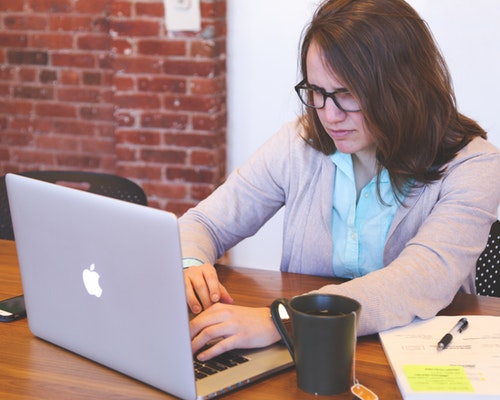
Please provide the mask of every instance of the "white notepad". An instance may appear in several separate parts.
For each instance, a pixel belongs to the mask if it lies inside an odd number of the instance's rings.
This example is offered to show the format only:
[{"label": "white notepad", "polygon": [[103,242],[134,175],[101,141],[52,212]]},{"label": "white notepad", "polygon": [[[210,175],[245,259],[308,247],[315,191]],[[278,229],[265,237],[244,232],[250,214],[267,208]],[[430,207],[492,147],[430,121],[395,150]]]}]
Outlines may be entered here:
[{"label": "white notepad", "polygon": [[446,400],[500,399],[500,317],[496,316],[465,316],[469,322],[468,328],[460,334],[455,334],[451,343],[445,350],[437,351],[437,344],[444,335],[449,332],[462,316],[438,316],[428,320],[414,322],[407,326],[386,331],[379,334],[385,353],[389,361],[401,392],[405,400]]}]

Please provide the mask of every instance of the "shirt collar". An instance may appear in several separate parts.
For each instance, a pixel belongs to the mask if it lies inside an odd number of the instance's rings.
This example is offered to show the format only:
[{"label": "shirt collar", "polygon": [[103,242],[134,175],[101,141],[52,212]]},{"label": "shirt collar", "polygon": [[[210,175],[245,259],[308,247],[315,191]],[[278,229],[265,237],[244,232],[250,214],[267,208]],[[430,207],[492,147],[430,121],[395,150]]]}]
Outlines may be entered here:
[{"label": "shirt collar", "polygon": [[[330,157],[330,158],[337,168],[345,174],[348,178],[354,182],[354,174],[353,167],[352,158],[351,154],[343,153],[339,151],[335,151]],[[387,170],[385,168],[381,170],[380,179],[380,183],[385,184],[390,183],[390,178]],[[371,182],[376,182],[377,177],[374,177]]]},{"label": "shirt collar", "polygon": [[330,157],[335,166],[347,176],[350,180],[354,181],[354,175],[352,159],[351,154],[343,153],[339,151],[335,151]]}]

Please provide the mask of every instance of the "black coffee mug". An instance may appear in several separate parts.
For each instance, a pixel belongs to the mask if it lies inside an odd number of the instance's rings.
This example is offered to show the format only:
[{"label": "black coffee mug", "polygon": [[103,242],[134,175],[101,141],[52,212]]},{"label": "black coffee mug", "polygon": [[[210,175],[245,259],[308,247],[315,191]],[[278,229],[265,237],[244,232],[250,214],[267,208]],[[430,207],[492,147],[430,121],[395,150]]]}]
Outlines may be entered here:
[{"label": "black coffee mug", "polygon": [[[295,362],[298,386],[306,392],[319,395],[329,395],[338,394],[348,390],[352,383],[351,376],[356,336],[356,327],[361,307],[360,303],[353,299],[344,296],[325,294],[308,294],[295,297],[290,300],[284,298],[275,300],[271,306],[271,315],[276,327]],[[293,340],[284,324],[279,312],[280,305],[284,306],[291,320],[292,326]]]}]

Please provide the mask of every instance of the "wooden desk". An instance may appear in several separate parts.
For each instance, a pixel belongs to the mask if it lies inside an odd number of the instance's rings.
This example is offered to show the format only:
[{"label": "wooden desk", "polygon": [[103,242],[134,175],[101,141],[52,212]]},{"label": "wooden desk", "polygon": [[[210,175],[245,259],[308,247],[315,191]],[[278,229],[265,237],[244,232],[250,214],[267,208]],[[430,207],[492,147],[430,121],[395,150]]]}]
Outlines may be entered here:
[{"label": "wooden desk", "polygon": [[[26,319],[11,323],[0,323],[0,399],[90,399],[105,398],[128,399],[170,399],[167,394],[36,338],[30,333]],[[325,278],[268,271],[220,266],[219,273],[222,281],[239,304],[253,306],[268,306],[276,297],[290,297],[316,288],[333,281]],[[359,338],[356,359],[358,379],[377,393],[380,399],[402,399],[395,380],[377,336]],[[294,369],[290,369],[226,396],[229,399],[317,399],[318,396],[309,395],[297,389]],[[11,297],[22,293],[16,253],[14,243],[0,240],[0,299]],[[460,314],[483,314],[500,315],[500,299],[466,295],[460,295],[443,313],[451,315]],[[330,398],[351,400],[352,396],[347,393]]]}]

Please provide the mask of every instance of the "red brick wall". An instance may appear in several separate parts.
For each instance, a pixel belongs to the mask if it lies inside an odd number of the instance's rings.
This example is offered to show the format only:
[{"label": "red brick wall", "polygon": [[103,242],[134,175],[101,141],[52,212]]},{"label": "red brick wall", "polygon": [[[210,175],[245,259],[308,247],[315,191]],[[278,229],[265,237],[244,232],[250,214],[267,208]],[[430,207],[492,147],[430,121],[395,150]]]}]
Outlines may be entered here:
[{"label": "red brick wall", "polygon": [[146,191],[150,205],[180,214],[210,193],[225,178],[226,146],[226,131],[225,0],[201,0],[202,32],[169,32],[165,25],[163,1],[156,0],[0,0],[0,173],[37,169],[77,169],[116,173],[138,182]]}]

